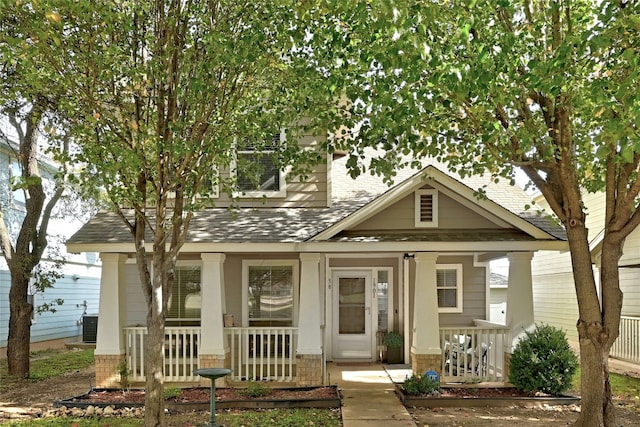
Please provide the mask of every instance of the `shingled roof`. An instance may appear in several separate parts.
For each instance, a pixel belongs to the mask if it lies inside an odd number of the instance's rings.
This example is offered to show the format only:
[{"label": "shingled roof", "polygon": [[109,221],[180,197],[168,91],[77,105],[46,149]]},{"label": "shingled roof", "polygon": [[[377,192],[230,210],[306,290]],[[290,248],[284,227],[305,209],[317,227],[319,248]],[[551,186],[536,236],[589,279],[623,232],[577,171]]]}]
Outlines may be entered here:
[{"label": "shingled roof", "polygon": [[[244,208],[240,209],[208,208],[194,213],[187,239],[188,243],[265,243],[308,242],[332,225],[357,212],[373,201],[387,194],[406,180],[425,171],[407,168],[399,169],[392,185],[384,184],[382,177],[365,173],[353,179],[347,174],[346,157],[332,161],[332,206],[327,208]],[[531,204],[531,199],[522,189],[510,185],[505,181],[493,182],[487,177],[474,177],[462,179],[435,162],[424,161],[423,165],[428,168],[434,168],[460,182],[473,191],[483,187],[489,200],[505,209],[550,235],[550,239],[566,240],[564,230],[546,217],[525,209],[525,205]],[[67,245],[106,243],[131,243],[131,234],[114,212],[101,211],[67,241]],[[418,239],[451,239],[459,241],[479,240],[481,235],[441,230],[438,236],[431,230],[428,235],[423,232],[397,236],[398,241],[414,241]],[[494,234],[490,237],[495,240],[528,240],[532,237],[512,231]],[[378,236],[368,236],[373,241],[393,239],[392,235],[379,232]],[[332,241],[349,240],[348,236],[344,234],[333,237]],[[362,240],[362,236],[351,237]],[[132,211],[127,214],[134,216]]]}]

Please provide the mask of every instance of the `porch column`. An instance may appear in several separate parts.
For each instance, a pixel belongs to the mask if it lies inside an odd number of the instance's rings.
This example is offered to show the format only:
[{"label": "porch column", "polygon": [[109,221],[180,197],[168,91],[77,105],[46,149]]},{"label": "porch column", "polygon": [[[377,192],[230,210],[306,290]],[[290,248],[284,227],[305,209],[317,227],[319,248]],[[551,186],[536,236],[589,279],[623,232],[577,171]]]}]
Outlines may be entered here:
[{"label": "porch column", "polygon": [[297,385],[302,386],[321,385],[323,376],[322,355],[323,350],[322,341],[320,309],[321,305],[320,284],[320,271],[319,267],[320,253],[300,253],[301,269],[298,326],[298,339],[296,351],[297,364],[296,368]]},{"label": "porch column", "polygon": [[415,254],[416,271],[413,304],[413,336],[411,350],[411,361],[414,374],[421,375],[428,370],[432,369],[441,373],[442,358],[439,335],[439,320],[437,294],[436,262],[438,257],[437,253],[419,253]]},{"label": "porch column", "polygon": [[101,253],[102,266],[100,290],[99,318],[97,332],[96,348],[94,354],[96,387],[120,387],[119,381],[118,366],[124,360],[125,348],[123,329],[126,321],[126,285],[124,268],[127,255],[114,253]]},{"label": "porch column", "polygon": [[[229,347],[224,335],[223,316],[226,306],[224,288],[224,271],[223,264],[226,256],[221,253],[202,253],[201,314],[201,326],[200,341],[198,345],[199,363],[199,368],[220,368],[229,367],[229,361],[227,357]],[[224,377],[216,380],[216,384],[221,386],[225,384]],[[210,381],[202,378],[201,385],[208,385]]]},{"label": "porch column", "polygon": [[531,268],[532,252],[515,252],[507,254],[509,265],[506,312],[506,324],[510,330],[510,338],[505,343],[505,377],[508,377],[510,357],[516,345],[524,335],[524,331],[529,331],[533,330],[535,325]]}]

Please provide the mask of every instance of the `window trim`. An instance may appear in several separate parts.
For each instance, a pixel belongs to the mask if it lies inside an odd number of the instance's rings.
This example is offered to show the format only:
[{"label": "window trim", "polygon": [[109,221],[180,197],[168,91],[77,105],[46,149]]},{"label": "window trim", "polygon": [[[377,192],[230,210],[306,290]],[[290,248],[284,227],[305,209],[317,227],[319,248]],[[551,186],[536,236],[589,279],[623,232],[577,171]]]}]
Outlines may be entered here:
[{"label": "window trim", "polygon": [[438,313],[463,313],[463,264],[436,264],[436,300],[437,298],[437,293],[439,289],[452,289],[450,288],[439,287],[437,281],[437,272],[440,270],[455,270],[456,272],[456,307],[440,307],[438,304]]},{"label": "window trim", "polygon": [[[415,227],[420,228],[433,228],[438,227],[438,190],[434,189],[421,189],[415,191],[414,196],[414,207]],[[421,221],[421,206],[420,199],[422,195],[432,195],[432,221]]]},{"label": "window trim", "polygon": [[242,262],[242,327],[249,327],[249,311],[248,307],[249,289],[249,267],[282,266],[292,266],[293,302],[292,326],[297,328],[298,322],[299,296],[299,264],[298,260],[292,259],[244,259]]},{"label": "window trim", "polygon": [[[277,198],[282,198],[286,197],[286,171],[279,169],[279,189],[274,191],[269,191],[253,190],[245,191],[238,188],[234,193],[233,196],[237,198],[254,198],[258,197]],[[238,178],[237,169],[237,156],[231,163],[232,173],[236,179],[236,183]],[[280,128],[280,136],[279,143],[281,144],[286,141],[286,132],[284,128]],[[238,150],[235,155],[249,154],[256,153],[256,150]],[[264,154],[271,154],[277,152],[274,150],[262,150],[257,153]]]}]

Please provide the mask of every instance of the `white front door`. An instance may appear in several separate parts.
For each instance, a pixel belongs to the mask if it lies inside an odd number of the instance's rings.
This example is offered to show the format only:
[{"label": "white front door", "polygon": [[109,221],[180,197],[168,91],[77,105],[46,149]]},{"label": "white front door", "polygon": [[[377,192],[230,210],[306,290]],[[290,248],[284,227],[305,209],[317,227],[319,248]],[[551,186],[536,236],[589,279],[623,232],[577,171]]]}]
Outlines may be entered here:
[{"label": "white front door", "polygon": [[369,360],[373,358],[372,309],[372,282],[371,271],[363,270],[334,270],[332,274],[333,316],[332,323],[333,327],[332,340],[333,358],[338,359],[348,358],[355,359],[365,359]]}]

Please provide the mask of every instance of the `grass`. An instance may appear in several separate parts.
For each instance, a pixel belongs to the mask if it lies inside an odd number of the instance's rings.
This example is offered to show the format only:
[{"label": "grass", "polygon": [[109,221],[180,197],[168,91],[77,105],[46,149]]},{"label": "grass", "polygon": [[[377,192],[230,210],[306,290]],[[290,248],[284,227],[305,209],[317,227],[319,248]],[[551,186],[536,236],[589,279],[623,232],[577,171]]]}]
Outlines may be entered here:
[{"label": "grass", "polygon": [[[30,375],[27,381],[40,381],[84,369],[90,366],[94,363],[94,359],[93,350],[47,350],[30,353]],[[8,375],[7,360],[3,358],[0,362],[0,392],[24,380],[15,378]]]},{"label": "grass", "polygon": [[[633,377],[614,373],[610,373],[610,380],[613,397],[621,399],[634,401],[636,405],[640,405],[640,378]],[[572,393],[579,394],[581,377],[581,371],[579,367],[572,381],[572,389],[568,392]]]}]

